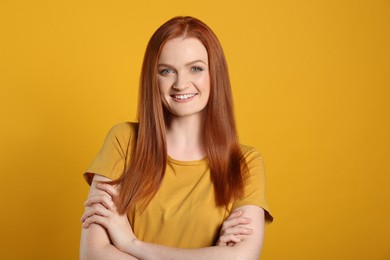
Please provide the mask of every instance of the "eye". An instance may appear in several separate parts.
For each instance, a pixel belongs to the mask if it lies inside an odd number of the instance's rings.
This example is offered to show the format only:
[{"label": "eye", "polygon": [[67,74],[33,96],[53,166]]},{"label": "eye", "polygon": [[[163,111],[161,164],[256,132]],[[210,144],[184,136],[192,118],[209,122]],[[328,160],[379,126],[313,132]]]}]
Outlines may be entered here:
[{"label": "eye", "polygon": [[169,68],[164,68],[166,69],[162,69],[159,71],[160,75],[166,75],[174,73],[174,71],[173,70]]},{"label": "eye", "polygon": [[203,71],[203,68],[198,66],[193,66],[192,68],[191,66],[191,71],[194,72],[199,72]]}]

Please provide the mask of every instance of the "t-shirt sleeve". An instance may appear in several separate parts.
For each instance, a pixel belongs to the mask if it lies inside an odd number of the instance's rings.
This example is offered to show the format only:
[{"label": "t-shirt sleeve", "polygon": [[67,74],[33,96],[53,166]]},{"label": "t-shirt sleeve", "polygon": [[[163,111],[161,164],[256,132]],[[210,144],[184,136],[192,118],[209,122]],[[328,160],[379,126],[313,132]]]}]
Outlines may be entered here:
[{"label": "t-shirt sleeve", "polygon": [[89,184],[91,184],[94,174],[98,174],[113,180],[118,179],[124,172],[129,163],[131,148],[135,134],[135,124],[131,123],[120,123],[111,128],[111,129],[108,133],[100,150],[90,166],[87,169],[84,174],[84,177]]},{"label": "t-shirt sleeve", "polygon": [[243,147],[242,151],[248,166],[249,173],[245,182],[244,197],[235,201],[232,206],[232,210],[245,205],[255,205],[260,207],[265,210],[265,217],[267,222],[272,222],[273,218],[271,214],[266,200],[265,191],[265,177],[264,164],[263,159],[259,152],[255,149],[250,147]]}]

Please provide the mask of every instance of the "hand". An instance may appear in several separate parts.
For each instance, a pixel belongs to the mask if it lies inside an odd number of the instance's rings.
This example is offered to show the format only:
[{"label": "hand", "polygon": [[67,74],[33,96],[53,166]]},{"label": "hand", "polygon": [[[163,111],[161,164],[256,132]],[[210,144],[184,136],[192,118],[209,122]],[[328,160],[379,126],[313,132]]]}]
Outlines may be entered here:
[{"label": "hand", "polygon": [[218,246],[233,246],[237,243],[241,242],[242,235],[248,235],[252,234],[253,229],[244,226],[251,222],[251,219],[249,218],[242,217],[242,212],[243,211],[239,210],[234,212],[223,222],[222,227],[220,232],[220,236],[216,244]]},{"label": "hand", "polygon": [[126,251],[132,242],[137,239],[134,234],[131,227],[126,214],[119,215],[116,206],[114,202],[118,194],[117,188],[109,184],[99,183],[95,187],[103,192],[102,193],[90,196],[84,204],[86,208],[81,220],[83,224],[83,228],[88,228],[92,224],[98,224],[104,227],[107,231],[113,245],[122,251]]}]

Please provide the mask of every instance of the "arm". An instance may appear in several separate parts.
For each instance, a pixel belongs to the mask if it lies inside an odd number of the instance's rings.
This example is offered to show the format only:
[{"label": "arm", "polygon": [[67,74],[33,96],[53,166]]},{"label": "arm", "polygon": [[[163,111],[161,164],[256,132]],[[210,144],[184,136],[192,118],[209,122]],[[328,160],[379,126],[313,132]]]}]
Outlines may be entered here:
[{"label": "arm", "polygon": [[[97,260],[109,260],[113,259],[120,260],[128,260],[137,259],[130,255],[121,251],[114,246],[111,242],[108,234],[105,228],[98,224],[91,224],[87,229],[83,228],[81,233],[80,250],[80,260],[86,260],[90,259]],[[97,181],[110,181],[110,179],[99,175],[95,175],[92,182],[89,194],[89,197],[95,196],[97,195],[106,196],[106,192],[105,192],[96,188]]]},{"label": "arm", "polygon": [[135,239],[125,250],[141,259],[258,259],[259,257],[262,246],[264,233],[264,210],[256,206],[248,205],[239,208],[242,212],[242,216],[252,219],[252,221],[246,225],[253,230],[251,235],[240,235],[236,236],[240,239],[240,243],[235,243],[232,247],[228,246],[218,246],[195,249],[183,249],[163,246],[144,242]]},{"label": "arm", "polygon": [[242,216],[242,210],[236,210],[231,213],[229,217],[223,222],[221,229],[219,238],[216,244],[218,246],[233,246],[237,243],[241,242],[240,235],[250,235],[254,231],[246,226],[251,222],[251,218],[246,218]]},{"label": "arm", "polygon": [[[231,233],[239,239],[238,243],[232,243],[231,246],[218,246],[195,249],[183,249],[158,245],[141,241],[136,238],[130,227],[126,228],[120,228],[122,225],[115,208],[109,206],[105,207],[91,207],[91,205],[100,204],[109,204],[109,202],[105,202],[100,198],[95,196],[86,202],[86,206],[91,208],[85,213],[82,219],[83,223],[83,227],[88,228],[95,224],[105,226],[114,245],[120,250],[141,259],[258,259],[262,245],[263,240],[264,220],[264,210],[257,206],[249,205],[238,208],[240,216],[245,219],[251,219],[250,223],[245,223],[245,228],[252,231],[250,233],[233,231]],[[107,192],[111,198],[115,198],[115,189],[110,185],[109,184],[98,185],[98,189]],[[223,223],[228,223],[226,231],[240,224],[238,223],[229,223],[228,220]],[[240,221],[238,217],[233,214],[231,220],[236,220]],[[232,238],[230,241],[236,242]]]}]

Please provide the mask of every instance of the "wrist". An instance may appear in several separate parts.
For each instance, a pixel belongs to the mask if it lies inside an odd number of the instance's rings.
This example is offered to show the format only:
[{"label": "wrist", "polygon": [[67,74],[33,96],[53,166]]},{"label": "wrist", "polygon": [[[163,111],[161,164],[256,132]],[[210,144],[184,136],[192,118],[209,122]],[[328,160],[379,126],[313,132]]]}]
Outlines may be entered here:
[{"label": "wrist", "polygon": [[134,238],[128,243],[124,251],[125,253],[129,254],[138,258],[140,257],[140,252],[142,252],[142,241],[141,241],[136,238]]}]

